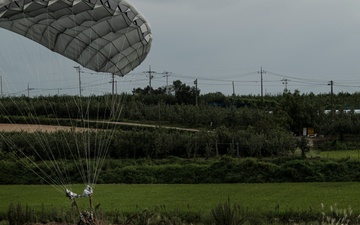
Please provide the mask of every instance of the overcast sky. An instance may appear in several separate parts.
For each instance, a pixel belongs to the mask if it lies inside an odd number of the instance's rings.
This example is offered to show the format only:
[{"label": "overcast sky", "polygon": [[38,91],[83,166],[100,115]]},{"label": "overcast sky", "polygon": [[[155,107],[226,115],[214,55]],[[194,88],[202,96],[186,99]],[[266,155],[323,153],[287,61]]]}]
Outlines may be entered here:
[{"label": "overcast sky", "polygon": [[[334,92],[355,92],[360,90],[360,10],[360,1],[354,0],[303,0],[299,1],[283,0],[130,0],[150,23],[153,35],[153,45],[148,57],[141,65],[128,75],[122,78],[117,78],[118,92],[125,91],[130,92],[133,88],[144,87],[149,83],[144,71],[148,70],[150,65],[152,70],[157,72],[151,84],[155,88],[166,85],[166,77],[162,74],[165,70],[171,73],[167,80],[170,85],[173,80],[180,80],[188,85],[194,86],[194,80],[198,78],[198,87],[202,93],[219,92],[229,95],[233,93],[233,80],[235,94],[250,94],[257,95],[261,94],[260,67],[264,69],[263,80],[263,94],[277,94],[283,91],[287,82],[287,88],[292,92],[297,89],[302,93],[330,93],[329,81],[334,80]],[[73,93],[78,92],[78,77],[74,68],[77,64],[63,58],[9,32],[0,29],[0,74],[3,78],[3,94],[27,93],[27,85],[32,89],[30,95]],[[90,70],[81,75],[85,94],[100,94],[111,91],[110,76],[102,74],[93,74]]]}]

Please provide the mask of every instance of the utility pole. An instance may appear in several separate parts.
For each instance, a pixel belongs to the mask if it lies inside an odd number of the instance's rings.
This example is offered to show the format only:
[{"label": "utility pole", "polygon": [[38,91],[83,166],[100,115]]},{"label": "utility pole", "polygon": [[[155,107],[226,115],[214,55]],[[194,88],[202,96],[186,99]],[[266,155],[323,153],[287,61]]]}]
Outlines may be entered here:
[{"label": "utility pole", "polygon": [[28,98],[30,97],[30,90],[34,90],[34,88],[30,88],[29,86],[29,82],[27,86]]},{"label": "utility pole", "polygon": [[234,81],[232,81],[233,95],[234,96],[235,96],[235,92]]},{"label": "utility pole", "polygon": [[158,125],[160,129],[161,123],[161,102],[159,99],[158,104]]},{"label": "utility pole", "polygon": [[114,97],[115,87],[115,77],[114,79],[115,76],[113,72],[112,75],[112,82],[111,80],[112,86],[112,94]]},{"label": "utility pole", "polygon": [[116,118],[115,117],[115,94],[114,96],[115,88],[115,76],[113,72],[112,75],[112,80],[108,83],[111,83],[112,87],[111,98],[111,108],[110,117]]},{"label": "utility pole", "polygon": [[2,76],[0,76],[0,83],[1,93],[1,97],[3,97],[3,87]]},{"label": "utility pole", "polygon": [[151,65],[149,65],[149,70],[148,71],[144,71],[144,73],[147,73],[149,78],[149,94],[151,92],[151,88],[152,88],[151,84],[151,80],[152,80],[154,76],[152,74],[157,72],[151,70]]},{"label": "utility pole", "polygon": [[329,81],[328,85],[332,86],[331,87],[331,122],[332,124],[334,114],[333,101],[333,81],[331,81],[333,80]]},{"label": "utility pole", "polygon": [[196,93],[195,93],[196,107],[198,104],[198,92],[197,83],[198,85],[197,78],[194,82],[195,86],[195,89]]},{"label": "utility pole", "polygon": [[260,72],[259,70],[258,73],[260,73],[261,77],[261,100],[263,104],[263,74],[267,72],[263,70],[261,66]]},{"label": "utility pole", "polygon": [[163,77],[166,77],[166,93],[169,94],[168,78],[171,74],[171,72],[165,71],[162,73],[164,74]]},{"label": "utility pole", "polygon": [[82,95],[81,80],[81,76],[80,75],[81,71],[81,67],[79,66],[74,66],[74,68],[78,71],[79,83],[79,94],[80,98]]},{"label": "utility pole", "polygon": [[112,79],[109,83],[113,84],[112,85],[112,95],[117,94],[117,81],[115,80],[115,76],[116,75],[112,74]]},{"label": "utility pole", "polygon": [[288,81],[291,81],[287,79],[285,78],[281,80],[283,82],[281,83],[285,85],[284,93],[287,93],[288,91],[287,84],[288,86]]}]

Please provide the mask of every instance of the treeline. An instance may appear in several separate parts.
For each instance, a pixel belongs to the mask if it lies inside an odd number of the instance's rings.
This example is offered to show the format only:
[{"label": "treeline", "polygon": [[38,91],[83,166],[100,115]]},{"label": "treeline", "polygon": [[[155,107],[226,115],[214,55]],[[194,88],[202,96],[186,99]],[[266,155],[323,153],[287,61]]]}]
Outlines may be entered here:
[{"label": "treeline", "polygon": [[[166,160],[152,160],[148,159],[128,160],[106,160],[97,183],[117,183],[140,184],[154,184],[167,183],[182,184],[187,183],[191,184],[206,183],[254,183],[277,182],[360,182],[360,161],[346,160],[347,159],[337,160],[324,159],[320,160],[302,160],[297,158],[285,159],[271,159],[263,160],[251,158],[242,159],[238,159],[230,157],[221,157],[211,160],[170,158]],[[48,171],[48,174],[52,174],[53,167],[48,168],[47,162],[40,162],[36,164],[40,168],[34,167],[30,164],[28,169],[24,169],[24,164],[19,161],[2,160],[0,163],[0,184],[42,184],[44,181],[30,170],[40,170]],[[77,166],[75,166],[73,161],[68,161],[69,170],[65,171],[68,179],[74,182],[82,183],[77,173]]]},{"label": "treeline", "polygon": [[[85,128],[96,128],[103,131],[85,134],[79,133],[61,133],[43,134],[41,139],[37,134],[17,133],[2,133],[0,150],[6,153],[14,149],[14,145],[30,154],[33,148],[46,153],[46,148],[63,150],[82,148],[76,142],[89,142],[90,152],[97,148],[96,144],[103,143],[98,139],[105,136],[107,140],[108,157],[116,159],[149,157],[154,158],[164,158],[172,156],[185,158],[202,157],[206,158],[227,155],[237,157],[266,157],[291,156],[297,147],[303,151],[303,156],[308,147],[304,140],[296,137],[302,135],[303,128],[308,127],[314,128],[316,135],[329,138],[316,147],[326,150],[358,148],[357,144],[342,144],[341,141],[356,140],[360,132],[360,113],[354,110],[358,108],[360,93],[349,94],[341,93],[332,95],[328,94],[301,94],[297,91],[275,96],[225,96],[220,93],[199,95],[198,105],[194,105],[190,100],[197,96],[195,91],[180,82],[174,94],[170,94],[164,90],[137,90],[132,94],[79,97],[75,96],[43,96],[32,98],[24,97],[7,97],[1,98],[0,111],[0,123],[47,124],[62,125]],[[133,128],[129,126],[118,126],[107,122],[126,121],[156,125],[159,128]],[[160,129],[166,126],[197,128],[198,132],[181,131],[172,129]],[[48,140],[45,145],[41,140]],[[67,141],[62,143],[60,137]]]},{"label": "treeline", "polygon": [[50,158],[64,159],[75,154],[81,158],[98,157],[98,151],[107,151],[106,157],[114,159],[126,159],[151,158],[158,159],[170,157],[193,158],[203,157],[207,158],[225,155],[236,157],[272,157],[292,155],[297,147],[301,144],[301,139],[295,137],[288,132],[277,130],[270,130],[266,133],[258,134],[256,130],[251,128],[244,130],[234,131],[223,127],[211,131],[205,130],[201,130],[197,132],[192,132],[170,129],[147,129],[117,130],[103,131],[97,130],[79,131],[75,129],[71,131],[43,132],[1,132],[0,150],[0,154],[8,154],[19,151],[24,155],[30,157],[34,157],[35,161],[39,161]]},{"label": "treeline", "polygon": [[[220,127],[224,127],[235,130],[241,130],[246,129],[250,126],[261,131],[263,127],[272,126],[282,130],[286,130],[300,136],[304,127],[312,127],[318,135],[336,135],[341,138],[346,134],[360,135],[360,113],[355,109],[360,109],[360,93],[349,94],[345,93],[333,94],[300,94],[297,90],[293,93],[284,93],[280,95],[259,97],[261,96],[225,96],[220,93],[212,93],[198,96],[198,105],[188,99],[196,98],[193,90],[186,89],[179,94],[169,94],[161,92],[136,91],[132,94],[81,97],[71,96],[42,96],[33,98],[21,97],[5,97],[1,99],[0,110],[0,119],[2,123],[8,122],[19,123],[42,123],[55,124],[60,123],[65,125],[80,126],[75,119],[84,120],[82,119],[139,122],[154,124],[161,126],[165,125],[204,129],[214,129]],[[193,94],[186,97],[179,95],[183,92]]]}]

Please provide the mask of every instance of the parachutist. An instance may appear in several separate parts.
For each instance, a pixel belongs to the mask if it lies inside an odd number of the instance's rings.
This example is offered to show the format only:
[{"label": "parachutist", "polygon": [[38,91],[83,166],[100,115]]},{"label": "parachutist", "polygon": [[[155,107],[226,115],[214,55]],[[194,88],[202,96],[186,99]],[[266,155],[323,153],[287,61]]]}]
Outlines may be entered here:
[{"label": "parachutist", "polygon": [[66,197],[68,197],[70,199],[74,199],[80,197],[79,195],[73,192],[68,189],[66,189]]},{"label": "parachutist", "polygon": [[93,215],[93,213],[86,211],[84,211],[80,213],[80,221],[76,224],[81,225],[96,225],[96,220]]},{"label": "parachutist", "polygon": [[89,185],[87,185],[83,192],[83,193],[81,197],[89,197],[93,194],[93,190],[91,186]]},{"label": "parachutist", "polygon": [[73,200],[73,205],[75,205],[80,215],[80,219],[77,225],[97,225],[96,220],[96,218],[94,217],[92,205],[92,196],[91,194],[87,197],[89,197],[90,205],[90,212],[85,210],[85,211],[80,212],[80,211],[76,202],[74,198]]},{"label": "parachutist", "polygon": [[89,185],[87,185],[83,191],[84,192],[80,195],[73,192],[68,189],[66,189],[66,197],[70,198],[68,199],[73,199],[83,197],[89,197],[93,194],[93,190],[91,186]]},{"label": "parachutist", "polygon": [[[78,223],[78,225],[96,225],[96,218],[94,217],[92,203],[92,198],[93,190],[91,186],[87,185],[84,190],[82,194],[80,195],[73,192],[68,189],[66,189],[66,197],[67,197],[73,201],[71,206],[75,206],[80,216],[80,220]],[[81,197],[89,197],[90,207],[90,212],[85,210],[86,211],[80,211],[76,201],[76,198],[80,198]]]}]

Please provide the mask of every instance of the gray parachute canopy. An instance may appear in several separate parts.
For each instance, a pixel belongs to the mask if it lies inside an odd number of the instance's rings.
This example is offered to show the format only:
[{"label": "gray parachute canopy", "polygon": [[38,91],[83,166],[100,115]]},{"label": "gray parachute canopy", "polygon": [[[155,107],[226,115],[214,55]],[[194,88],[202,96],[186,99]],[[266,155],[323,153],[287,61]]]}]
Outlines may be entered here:
[{"label": "gray parachute canopy", "polygon": [[150,26],[143,16],[139,13],[133,5],[124,0],[0,0],[0,27],[11,31],[26,37],[42,45],[51,50],[77,62],[84,67],[99,72],[106,72],[123,76],[132,70],[144,60],[149,52],[151,47],[152,36]]}]

